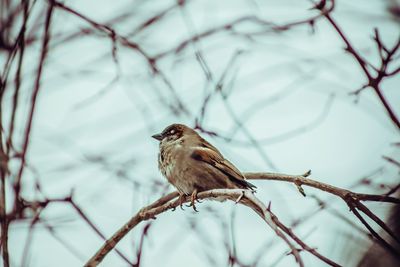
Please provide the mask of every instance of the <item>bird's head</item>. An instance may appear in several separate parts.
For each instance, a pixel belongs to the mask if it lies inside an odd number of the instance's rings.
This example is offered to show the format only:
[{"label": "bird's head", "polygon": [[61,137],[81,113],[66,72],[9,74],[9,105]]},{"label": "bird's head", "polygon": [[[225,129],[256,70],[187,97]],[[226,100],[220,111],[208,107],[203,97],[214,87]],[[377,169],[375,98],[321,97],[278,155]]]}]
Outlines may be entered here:
[{"label": "bird's head", "polygon": [[189,135],[197,134],[194,130],[182,124],[172,124],[165,128],[162,132],[158,134],[154,134],[152,137],[159,141],[163,143],[167,143],[174,142],[178,140],[184,136]]}]

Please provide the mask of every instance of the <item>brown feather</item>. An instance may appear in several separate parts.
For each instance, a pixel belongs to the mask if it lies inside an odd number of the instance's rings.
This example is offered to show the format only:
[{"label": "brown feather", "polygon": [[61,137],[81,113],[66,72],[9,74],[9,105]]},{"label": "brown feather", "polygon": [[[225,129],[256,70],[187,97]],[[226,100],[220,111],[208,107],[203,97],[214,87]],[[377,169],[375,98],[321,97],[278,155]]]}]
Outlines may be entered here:
[{"label": "brown feather", "polygon": [[[238,183],[246,188],[250,188],[252,189],[257,187],[246,181],[243,175],[232,163],[225,159],[223,157],[219,152],[209,148],[203,147],[205,148],[199,147],[201,148],[195,148],[192,153],[191,157],[197,160],[205,162],[213,166],[221,171],[229,177],[232,181]],[[207,142],[207,144],[213,148],[214,147]]]},{"label": "brown feather", "polygon": [[180,194],[190,195],[194,192],[199,192],[212,189],[223,188],[227,188],[254,189],[254,185],[246,181],[243,175],[232,163],[225,159],[221,153],[212,145],[205,140],[194,130],[182,124],[172,124],[164,129],[162,133],[152,136],[160,142],[159,168],[168,181],[177,188]]}]

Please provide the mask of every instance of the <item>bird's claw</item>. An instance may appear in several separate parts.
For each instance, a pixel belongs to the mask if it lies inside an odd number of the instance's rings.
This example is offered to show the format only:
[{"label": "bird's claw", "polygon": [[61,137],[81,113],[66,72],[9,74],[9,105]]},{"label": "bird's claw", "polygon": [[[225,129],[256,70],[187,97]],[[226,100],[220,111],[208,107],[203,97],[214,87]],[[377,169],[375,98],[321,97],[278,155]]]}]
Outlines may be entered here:
[{"label": "bird's claw", "polygon": [[[190,207],[192,207],[195,212],[199,212],[198,211],[195,204],[196,201],[200,203],[201,203],[197,198],[197,190],[194,190],[192,194],[191,195],[190,200],[190,204],[186,205],[184,205],[184,203],[186,200],[186,196],[184,194],[180,194],[179,199],[179,207],[183,210],[184,210],[183,206]],[[175,207],[171,210],[174,211],[176,210],[176,207]]]},{"label": "bird's claw", "polygon": [[199,212],[198,211],[194,203],[190,203],[190,204],[186,206],[188,207],[192,207],[195,212]]},{"label": "bird's claw", "polygon": [[192,194],[191,197],[191,201],[189,207],[191,206],[195,212],[199,212],[198,211],[195,205],[195,201],[197,200],[199,202],[197,199],[197,189],[195,189]]},{"label": "bird's claw", "polygon": [[[179,205],[182,211],[183,209],[184,211],[183,204],[185,202],[186,198],[184,194],[180,194],[179,197]],[[176,207],[175,207],[171,210],[174,211],[176,210]]]}]

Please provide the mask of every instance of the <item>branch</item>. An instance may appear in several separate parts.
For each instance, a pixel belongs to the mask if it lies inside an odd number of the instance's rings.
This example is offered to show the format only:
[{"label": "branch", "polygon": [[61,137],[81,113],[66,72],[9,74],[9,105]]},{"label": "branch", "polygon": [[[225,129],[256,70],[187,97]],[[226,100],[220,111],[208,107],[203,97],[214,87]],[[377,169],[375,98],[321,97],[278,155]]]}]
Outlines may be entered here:
[{"label": "branch", "polygon": [[292,183],[300,186],[304,185],[312,187],[329,193],[337,196],[341,198],[347,202],[349,202],[345,200],[350,197],[356,200],[366,201],[387,202],[391,203],[400,204],[400,199],[384,195],[379,195],[356,193],[349,190],[337,187],[321,182],[312,179],[306,178],[310,175],[310,171],[305,174],[301,175],[291,175],[278,173],[258,172],[251,172],[243,173],[247,179],[256,180],[268,180],[283,181]]},{"label": "branch", "polygon": [[[271,212],[270,207],[266,207],[254,194],[247,190],[235,189],[215,189],[208,191],[202,192],[198,194],[198,199],[213,199],[217,197],[233,201],[238,202],[254,210],[267,224],[289,247],[292,252],[289,253],[293,255],[299,266],[303,266],[303,263],[299,253],[302,250],[309,252],[331,266],[341,266],[320,254],[314,249],[312,249],[307,245],[277,218],[277,216]],[[126,234],[141,222],[151,219],[155,219],[156,216],[168,210],[173,209],[179,206],[180,202],[177,198],[179,193],[173,192],[161,198],[148,206],[143,208],[134,216],[111,237],[103,245],[89,261],[84,265],[87,267],[97,266],[104,258]],[[295,241],[302,249],[297,249],[292,242]]]},{"label": "branch", "polygon": [[51,2],[47,10],[43,40],[40,57],[38,65],[38,69],[36,77],[32,96],[31,100],[31,104],[28,117],[27,124],[24,135],[24,141],[22,151],[20,156],[21,162],[15,184],[14,183],[15,191],[15,195],[18,196],[20,191],[20,185],[26,161],[26,155],[30,139],[30,134],[32,127],[33,120],[38,96],[39,92],[42,73],[48,51],[48,45],[50,38],[50,25],[54,6]]},{"label": "branch", "polygon": [[[354,47],[351,43],[349,39],[344,33],[337,23],[332,17],[330,13],[325,13],[324,16],[332,26],[338,34],[346,46],[345,50],[350,53],[358,63],[366,77],[368,82],[364,87],[360,89],[355,92],[356,94],[360,92],[367,87],[371,87],[374,91],[378,97],[385,109],[394,125],[400,130],[400,121],[393,109],[390,105],[388,101],[382,93],[381,84],[384,78],[395,75],[399,70],[395,70],[392,72],[387,72],[388,65],[393,62],[393,57],[399,49],[400,45],[400,37],[394,46],[390,49],[386,48],[380,38],[379,33],[376,29],[374,39],[377,45],[378,49],[381,59],[381,66],[378,68],[375,67],[362,57],[358,51]],[[376,73],[372,73],[366,66],[371,66]],[[333,5],[334,5],[334,0],[331,0]],[[323,7],[320,7],[321,11],[323,11]],[[383,54],[386,53],[386,56]]]},{"label": "branch", "polygon": [[243,173],[247,179],[254,179],[271,180],[291,182],[297,186],[300,192],[304,195],[304,190],[300,187],[303,185],[309,186],[329,193],[340,197],[349,207],[354,214],[376,239],[379,243],[383,244],[394,256],[400,258],[400,255],[397,253],[395,248],[388,243],[368,225],[359,213],[360,210],[362,212],[371,219],[391,236],[396,241],[400,244],[400,238],[394,234],[394,232],[377,216],[368,209],[361,201],[370,201],[400,204],[400,199],[386,195],[378,195],[357,193],[349,190],[337,187],[307,178],[311,173],[310,171],[303,175],[291,175],[275,173]]},{"label": "branch", "polygon": [[[349,190],[337,187],[331,185],[307,178],[312,173],[309,171],[302,175],[291,175],[276,173],[259,173],[255,172],[243,173],[247,179],[271,180],[290,182],[296,185],[300,192],[304,192],[301,186],[304,185],[312,187],[337,196],[347,203],[350,209],[355,215],[378,241],[386,247],[390,252],[395,253],[396,250],[379,236],[365,221],[359,213],[360,210],[385,230],[395,240],[399,242],[399,239],[388,226],[365,206],[360,201],[370,201],[385,202],[399,204],[400,199],[384,195],[379,195],[356,193]],[[242,204],[254,210],[274,231],[289,247],[299,266],[303,266],[302,260],[299,254],[300,249],[294,248],[293,241],[304,250],[312,254],[331,266],[341,266],[331,260],[323,256],[307,245],[279,220],[276,215],[272,213],[270,207],[267,207],[250,192],[237,189],[216,189],[197,194],[199,199],[222,197]],[[174,209],[181,203],[177,198],[179,192],[172,192],[156,201],[148,206],[143,208],[111,237],[103,245],[96,253],[86,264],[86,267],[97,266],[125,235],[142,221],[153,219],[158,215],[170,209]],[[288,235],[292,240],[287,239]]]},{"label": "branch", "polygon": [[159,76],[171,93],[174,98],[176,102],[177,108],[177,112],[181,111],[184,113],[188,114],[189,112],[186,106],[182,101],[174,88],[171,83],[167,78],[163,71],[157,66],[157,58],[151,56],[137,43],[129,40],[128,37],[122,35],[108,25],[102,24],[95,21],[83,14],[67,6],[62,3],[55,0],[48,0],[51,4],[60,9],[77,17],[91,25],[94,28],[99,31],[104,33],[111,40],[113,49],[112,50],[112,54],[115,59],[115,49],[117,41],[122,45],[135,51],[143,57],[146,61],[153,75]]}]

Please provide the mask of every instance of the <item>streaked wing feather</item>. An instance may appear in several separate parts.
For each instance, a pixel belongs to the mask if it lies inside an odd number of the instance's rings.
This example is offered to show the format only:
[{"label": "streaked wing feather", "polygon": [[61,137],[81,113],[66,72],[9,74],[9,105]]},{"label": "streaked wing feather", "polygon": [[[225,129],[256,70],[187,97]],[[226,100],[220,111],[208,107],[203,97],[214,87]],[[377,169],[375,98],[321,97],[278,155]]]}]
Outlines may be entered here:
[{"label": "streaked wing feather", "polygon": [[254,185],[246,181],[243,175],[232,163],[225,159],[223,157],[220,153],[215,151],[213,146],[208,143],[206,144],[210,145],[213,149],[206,147],[199,147],[194,149],[192,153],[191,157],[197,160],[205,162],[213,166],[218,169],[222,172],[226,174],[232,181],[237,183],[247,188],[255,188]]}]

